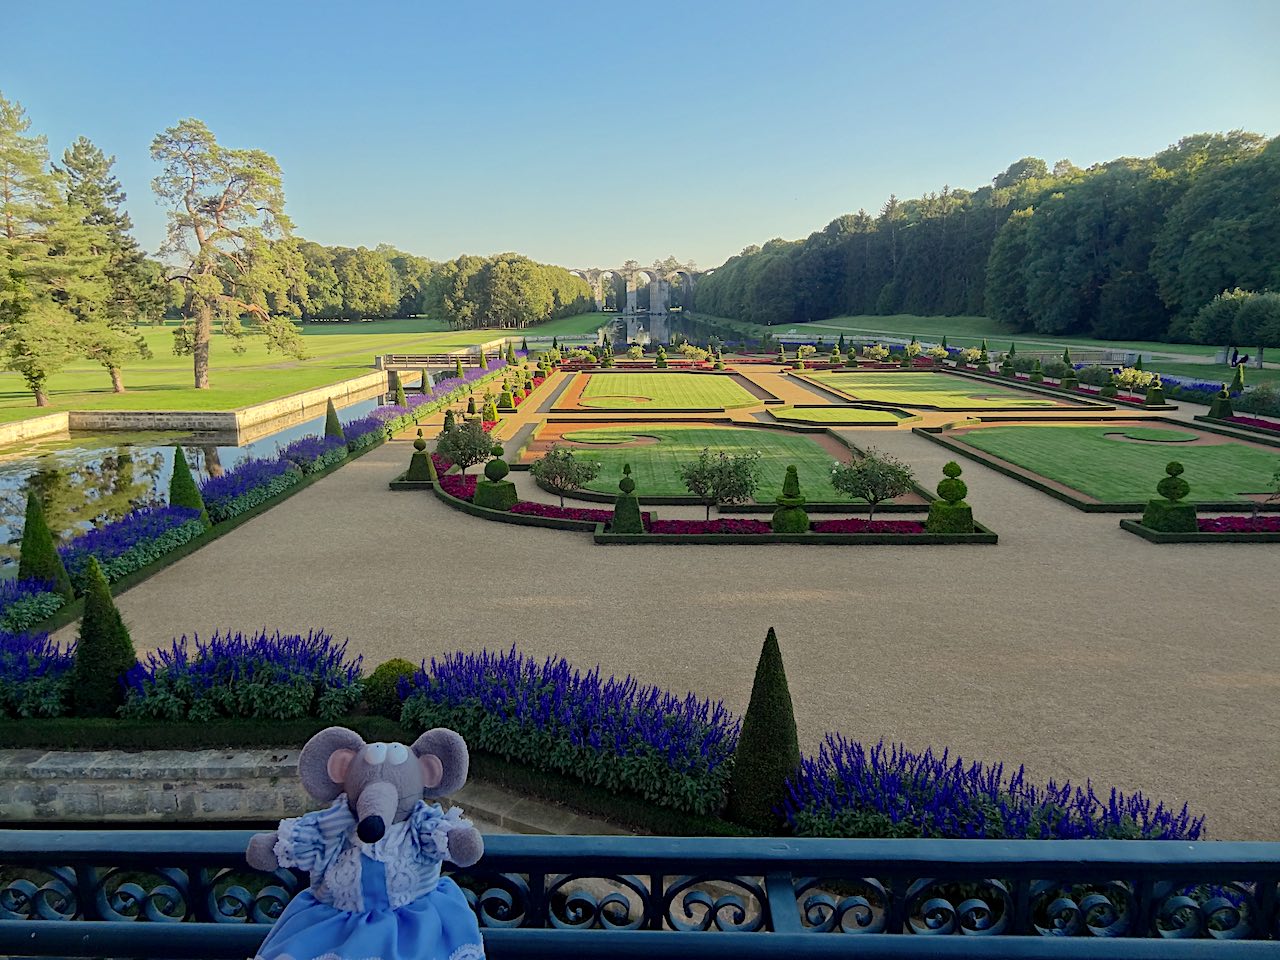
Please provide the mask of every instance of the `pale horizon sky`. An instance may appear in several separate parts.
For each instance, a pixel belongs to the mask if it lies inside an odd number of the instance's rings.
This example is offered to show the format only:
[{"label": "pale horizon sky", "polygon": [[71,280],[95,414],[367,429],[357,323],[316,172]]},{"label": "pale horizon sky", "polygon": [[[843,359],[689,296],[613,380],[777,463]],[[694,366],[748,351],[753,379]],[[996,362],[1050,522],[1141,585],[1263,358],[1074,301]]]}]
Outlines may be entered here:
[{"label": "pale horizon sky", "polygon": [[1067,158],[1082,166],[1123,156],[1147,156],[1190,133],[1246,128],[1272,137],[1280,132],[1280,2],[1271,0],[1080,2],[1067,9],[1006,2],[962,4],[916,0],[892,4],[728,2],[623,4],[554,2],[435,6],[421,3],[220,3],[215,17],[197,20],[187,8],[140,0],[115,4],[55,1],[6,12],[11,41],[0,67],[0,94],[22,103],[55,158],[81,133],[115,156],[139,240],[153,252],[163,237],[164,213],[151,195],[150,139],[187,115],[205,120],[223,145],[264,149],[279,159],[296,234],[321,243],[372,247],[382,242],[435,260],[512,250],[567,267],[612,266],[673,256],[711,268],[753,242],[803,237],[843,213],[949,186],[977,189],[1019,157]]}]

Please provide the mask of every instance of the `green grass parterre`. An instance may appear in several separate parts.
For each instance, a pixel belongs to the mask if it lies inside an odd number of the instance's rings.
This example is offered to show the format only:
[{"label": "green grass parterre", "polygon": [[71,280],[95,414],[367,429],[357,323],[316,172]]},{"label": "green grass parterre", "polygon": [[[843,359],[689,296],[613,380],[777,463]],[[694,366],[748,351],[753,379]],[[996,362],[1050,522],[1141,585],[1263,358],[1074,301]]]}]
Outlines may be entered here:
[{"label": "green grass parterre", "polygon": [[941,373],[924,372],[884,373],[855,373],[818,371],[808,375],[812,380],[856,399],[905,406],[925,406],[956,410],[975,409],[1001,409],[1025,407],[1053,407],[1057,405],[1053,400]]},{"label": "green grass parterre", "polygon": [[584,407],[643,411],[647,409],[723,409],[753,405],[762,403],[732,378],[727,376],[687,373],[611,373],[589,375],[579,404]]}]

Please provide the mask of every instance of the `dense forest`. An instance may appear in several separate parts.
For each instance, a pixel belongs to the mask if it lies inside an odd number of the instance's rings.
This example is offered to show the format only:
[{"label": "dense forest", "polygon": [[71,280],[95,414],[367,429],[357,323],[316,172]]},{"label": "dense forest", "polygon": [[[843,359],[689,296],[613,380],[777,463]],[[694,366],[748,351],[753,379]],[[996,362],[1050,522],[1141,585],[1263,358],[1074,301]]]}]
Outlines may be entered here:
[{"label": "dense forest", "polygon": [[1280,141],[1241,131],[1190,136],[1150,158],[1123,158],[1081,169],[1064,160],[1051,167],[1037,157],[1020,159],[986,186],[972,191],[947,187],[912,201],[891,196],[874,218],[864,210],[841,216],[801,241],[776,240],[747,249],[698,281],[698,312],[767,324],[790,323],[861,314],[987,315],[1021,331],[1115,338],[1188,340],[1197,335],[1196,314],[1225,290],[1280,291]]}]

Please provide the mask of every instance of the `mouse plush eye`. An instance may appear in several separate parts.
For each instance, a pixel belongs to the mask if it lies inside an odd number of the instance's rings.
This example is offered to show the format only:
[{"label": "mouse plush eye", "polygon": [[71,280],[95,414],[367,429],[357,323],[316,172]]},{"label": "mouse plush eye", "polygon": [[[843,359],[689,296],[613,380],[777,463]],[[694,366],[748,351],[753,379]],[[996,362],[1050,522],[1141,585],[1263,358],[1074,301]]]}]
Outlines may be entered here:
[{"label": "mouse plush eye", "polygon": [[406,762],[409,758],[409,751],[407,747],[399,743],[392,743],[387,746],[386,751],[386,760],[392,765],[398,766]]},{"label": "mouse plush eye", "polygon": [[388,751],[388,746],[384,743],[374,743],[366,746],[365,750],[363,751],[366,762],[372,765],[381,765],[386,759]]}]

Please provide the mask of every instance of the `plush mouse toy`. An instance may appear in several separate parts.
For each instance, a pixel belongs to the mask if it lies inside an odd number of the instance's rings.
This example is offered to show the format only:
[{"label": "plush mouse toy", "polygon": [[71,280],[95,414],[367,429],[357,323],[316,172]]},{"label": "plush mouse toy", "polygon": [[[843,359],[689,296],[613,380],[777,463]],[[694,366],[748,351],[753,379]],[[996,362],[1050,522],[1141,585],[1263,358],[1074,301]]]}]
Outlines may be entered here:
[{"label": "plush mouse toy", "polygon": [[311,887],[294,898],[274,924],[255,960],[483,960],[484,953],[477,921],[458,885],[439,874],[444,859],[466,868],[483,856],[483,838],[455,806],[446,812],[422,797],[451,795],[466,782],[469,758],[466,744],[457,732],[441,728],[426,731],[411,745],[364,742],[355,731],[333,726],[311,737],[299,755],[299,772],[304,788],[315,800],[332,803],[328,808],[281,821],[278,831],[253,836],[245,854],[250,866],[266,871],[287,867],[308,871]]}]

